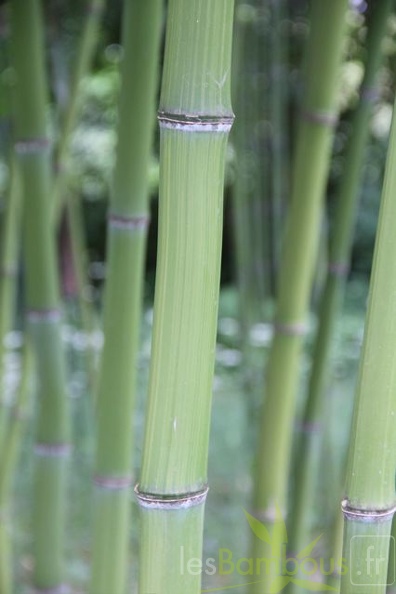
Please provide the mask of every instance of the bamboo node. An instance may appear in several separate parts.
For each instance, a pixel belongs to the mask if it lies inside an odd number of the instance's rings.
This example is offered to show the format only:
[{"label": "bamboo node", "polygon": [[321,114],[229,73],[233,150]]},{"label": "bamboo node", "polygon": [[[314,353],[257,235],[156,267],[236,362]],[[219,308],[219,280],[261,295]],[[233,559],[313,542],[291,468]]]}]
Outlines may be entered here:
[{"label": "bamboo node", "polygon": [[23,139],[16,140],[14,145],[16,153],[19,155],[29,155],[40,154],[50,149],[51,144],[50,139],[46,138],[41,138],[37,138]]},{"label": "bamboo node", "polygon": [[29,322],[34,323],[43,323],[41,322],[54,323],[59,322],[61,318],[61,314],[60,310],[56,308],[48,309],[42,308],[44,309],[29,309],[27,312],[27,318]]},{"label": "bamboo node", "polygon": [[120,230],[128,231],[145,230],[148,226],[149,222],[149,218],[147,215],[127,216],[123,216],[109,213],[108,218],[108,223],[110,228]]},{"label": "bamboo node", "polygon": [[70,594],[70,589],[68,585],[63,583],[51,588],[40,588],[34,587],[32,590],[32,594]]},{"label": "bamboo node", "polygon": [[328,266],[328,270],[330,274],[337,277],[344,278],[348,275],[349,271],[349,264],[345,262],[329,262]]},{"label": "bamboo node", "polygon": [[235,115],[217,116],[205,116],[167,113],[159,111],[158,114],[158,119],[160,128],[165,128],[184,131],[185,132],[221,132],[226,133],[230,132],[234,119]]},{"label": "bamboo node", "polygon": [[368,522],[375,523],[390,521],[396,511],[396,505],[391,506],[390,508],[377,510],[373,509],[368,510],[358,509],[351,506],[348,499],[344,499],[341,503],[341,507],[345,520]]},{"label": "bamboo node", "polygon": [[56,458],[66,458],[70,455],[72,448],[70,444],[66,443],[37,443],[34,447],[34,452],[37,456],[41,457]]},{"label": "bamboo node", "polygon": [[137,484],[134,489],[135,494],[139,504],[142,508],[168,510],[170,511],[180,509],[184,509],[200,505],[205,502],[209,488],[207,485],[202,489],[196,492],[177,495],[161,495],[145,493],[139,490],[139,484]]},{"label": "bamboo node", "polygon": [[302,336],[306,334],[307,330],[305,323],[287,323],[275,322],[273,325],[274,333],[275,333],[287,336]]},{"label": "bamboo node", "polygon": [[360,93],[360,97],[361,101],[368,103],[375,103],[380,98],[380,94],[377,88],[378,87],[362,86],[361,89]]},{"label": "bamboo node", "polygon": [[120,477],[110,476],[94,475],[93,482],[96,487],[107,490],[121,490],[126,489],[130,487],[132,483],[132,478],[129,476]]},{"label": "bamboo node", "polygon": [[335,113],[330,111],[312,110],[303,110],[301,113],[301,117],[304,121],[329,127],[333,128],[337,125],[338,119],[338,115]]}]

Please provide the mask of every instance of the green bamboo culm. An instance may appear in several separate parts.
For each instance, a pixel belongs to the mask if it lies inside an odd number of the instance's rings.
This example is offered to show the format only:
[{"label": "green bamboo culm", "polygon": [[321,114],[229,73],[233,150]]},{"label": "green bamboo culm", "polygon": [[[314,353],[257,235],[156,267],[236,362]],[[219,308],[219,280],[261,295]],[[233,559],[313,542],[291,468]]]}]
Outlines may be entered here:
[{"label": "green bamboo culm", "polygon": [[11,331],[15,312],[16,289],[18,269],[20,229],[20,188],[15,157],[10,158],[10,180],[8,189],[6,193],[6,206],[2,229],[0,261],[0,275],[1,279],[0,286],[0,392],[1,396],[0,403],[0,445],[6,431],[8,406],[4,398],[4,377],[6,348],[5,347],[5,340],[7,333]]},{"label": "green bamboo culm", "polygon": [[347,144],[344,173],[341,183],[330,244],[329,262],[326,281],[319,310],[319,323],[314,350],[315,354],[309,382],[308,397],[304,414],[295,472],[296,480],[291,517],[291,533],[290,548],[294,553],[302,550],[310,541],[310,530],[313,504],[312,499],[315,493],[315,479],[317,475],[319,459],[318,454],[321,439],[320,426],[323,419],[323,409],[324,394],[329,371],[329,362],[335,318],[340,308],[348,270],[360,179],[363,169],[362,165],[369,129],[369,122],[373,101],[377,96],[375,84],[381,57],[381,44],[393,0],[379,0],[371,5],[367,44],[367,59],[359,104],[353,116],[351,135]]},{"label": "green bamboo culm", "polygon": [[[329,164],[330,152],[334,129],[337,118],[336,107],[337,82],[343,47],[347,0],[337,0],[330,3],[322,0],[315,0],[312,4],[310,37],[308,42],[305,79],[306,85],[301,112],[292,180],[292,195],[289,210],[279,276],[277,307],[274,326],[274,336],[269,357],[266,381],[266,395],[261,415],[254,493],[254,514],[275,534],[278,522],[276,508],[284,515],[287,507],[288,478],[294,406],[299,374],[299,363],[317,249],[321,219],[323,199]],[[259,593],[268,592],[273,576],[271,571],[266,571],[262,583],[253,586],[252,591]],[[271,557],[271,553],[260,548],[265,544],[254,539],[254,557]]]},{"label": "green bamboo culm", "polygon": [[169,2],[164,67],[159,114],[161,139],[160,156],[159,246],[155,294],[153,340],[147,412],[140,483],[135,489],[141,509],[141,539],[139,593],[160,592],[164,594],[196,594],[200,592],[201,577],[180,567],[181,559],[201,558],[204,503],[207,491],[207,458],[219,287],[225,155],[227,140],[233,119],[230,97],[230,83],[233,0],[172,0]]},{"label": "green bamboo culm", "polygon": [[20,168],[23,196],[23,225],[26,286],[27,317],[32,347],[37,367],[38,403],[36,462],[33,525],[34,555],[34,586],[38,592],[51,588],[55,592],[61,591],[64,578],[63,550],[66,501],[65,481],[70,444],[69,416],[65,388],[65,364],[61,339],[61,315],[59,304],[57,266],[53,228],[51,224],[50,198],[53,185],[51,155],[46,122],[47,92],[44,53],[44,35],[40,2],[36,0],[12,0],[11,5],[12,45],[13,62],[17,78],[15,93],[16,118],[15,125],[16,136],[15,149]]},{"label": "green bamboo culm", "polygon": [[108,272],[106,280],[104,303],[104,343],[98,385],[97,417],[98,425],[94,484],[95,492],[92,580],[90,588],[91,594],[120,594],[125,592],[128,564],[128,542],[130,530],[130,493],[132,462],[133,434],[132,425],[136,386],[137,356],[139,335],[146,236],[149,217],[149,165],[155,119],[160,37],[162,17],[162,0],[148,0],[141,2],[126,0],[124,5],[123,32],[124,57],[122,64],[122,86],[119,105],[118,141],[112,194],[108,219]]},{"label": "green bamboo culm", "polygon": [[364,590],[365,594],[385,594],[387,577],[387,564],[392,518],[396,508],[395,485],[396,451],[396,404],[395,400],[396,386],[396,352],[394,346],[396,338],[396,303],[394,297],[396,289],[396,263],[392,247],[395,239],[396,205],[394,198],[396,190],[396,121],[393,116],[381,201],[369,295],[368,307],[355,403],[351,442],[349,452],[345,496],[342,505],[344,516],[344,533],[343,556],[349,563],[348,571],[341,578],[341,594],[355,594]]},{"label": "green bamboo culm", "polygon": [[0,458],[0,590],[1,594],[12,594],[13,590],[12,567],[12,538],[10,526],[12,519],[12,486],[20,448],[23,429],[27,412],[27,401],[31,376],[32,358],[32,353],[26,341],[21,356],[21,367],[19,383],[15,400],[12,406]]}]

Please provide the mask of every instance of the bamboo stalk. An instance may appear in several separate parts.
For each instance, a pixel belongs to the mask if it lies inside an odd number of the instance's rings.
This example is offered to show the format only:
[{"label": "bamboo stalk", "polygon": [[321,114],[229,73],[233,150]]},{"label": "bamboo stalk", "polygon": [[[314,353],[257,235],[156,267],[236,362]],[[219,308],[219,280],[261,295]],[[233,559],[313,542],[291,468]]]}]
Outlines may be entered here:
[{"label": "bamboo stalk", "polygon": [[279,272],[280,242],[282,235],[282,221],[285,213],[288,188],[288,168],[289,164],[287,136],[287,82],[288,78],[287,65],[288,48],[286,44],[286,34],[282,31],[286,21],[287,11],[286,0],[271,0],[271,10],[272,14],[271,25],[271,67],[270,108],[272,129],[271,148],[271,190],[269,198],[271,202],[271,235],[272,239],[271,250],[271,258],[272,294],[276,294],[276,279]]},{"label": "bamboo stalk", "polygon": [[315,355],[311,372],[307,402],[302,425],[299,452],[296,458],[296,485],[293,502],[291,536],[291,551],[297,552],[304,548],[310,540],[310,521],[313,498],[315,494],[315,479],[318,469],[318,461],[317,453],[320,447],[321,435],[320,427],[323,420],[323,398],[329,371],[328,367],[334,326],[334,320],[339,310],[344,291],[351,247],[360,179],[363,170],[362,165],[369,129],[368,125],[373,101],[376,97],[375,81],[381,58],[381,43],[392,4],[392,0],[382,0],[373,4],[367,42],[367,61],[361,89],[361,99],[353,117],[352,130],[346,151],[345,172],[340,187],[334,224],[334,229],[330,245],[330,256],[325,287],[321,299],[319,322],[314,349]]},{"label": "bamboo stalk", "polygon": [[14,307],[16,295],[16,283],[18,268],[19,244],[20,210],[20,188],[18,182],[18,176],[15,160],[12,156],[10,160],[10,183],[6,198],[7,200],[3,226],[0,272],[1,279],[0,286],[0,386],[1,393],[0,412],[0,442],[1,444],[7,427],[7,404],[4,400],[4,370],[5,340],[7,333],[11,330],[14,316]]},{"label": "bamboo stalk", "polygon": [[164,594],[199,594],[201,575],[180,567],[181,559],[201,558],[204,503],[207,491],[207,459],[219,284],[225,149],[233,118],[230,102],[230,82],[233,0],[171,0],[169,4],[164,69],[159,115],[161,137],[160,158],[160,189],[159,242],[154,311],[153,345],[150,371],[149,396],[140,482],[135,490],[141,509],[141,566],[138,592],[160,592]]},{"label": "bamboo stalk", "polygon": [[147,0],[143,2],[127,0],[124,6],[123,27],[124,58],[122,65],[122,86],[119,108],[118,144],[112,196],[108,224],[108,274],[106,280],[104,303],[104,332],[105,340],[100,369],[98,392],[98,442],[94,477],[95,495],[93,553],[93,567],[90,591],[94,594],[120,594],[125,591],[128,563],[128,548],[133,435],[132,424],[136,385],[136,363],[139,335],[145,246],[148,222],[149,164],[153,132],[163,0]]},{"label": "bamboo stalk", "polygon": [[17,77],[15,101],[16,109],[16,138],[15,149],[20,167],[24,195],[23,214],[27,314],[28,326],[37,366],[39,405],[37,424],[36,463],[33,528],[34,548],[34,586],[39,593],[48,589],[55,593],[63,591],[64,570],[63,557],[64,525],[66,502],[65,484],[67,459],[70,451],[69,436],[69,419],[65,388],[65,364],[60,336],[61,318],[59,302],[56,254],[51,222],[50,197],[52,185],[50,143],[47,134],[46,114],[47,98],[47,88],[44,64],[43,29],[41,7],[38,0],[13,0],[11,4],[13,61]]},{"label": "bamboo stalk", "polygon": [[[335,105],[339,67],[342,53],[345,24],[346,0],[337,0],[330,3],[317,0],[312,4],[311,31],[308,46],[305,96],[301,113],[293,173],[291,202],[289,210],[279,278],[278,300],[274,328],[275,333],[269,357],[266,381],[266,396],[261,415],[254,502],[255,513],[265,524],[270,532],[277,525],[274,511],[276,504],[285,515],[287,505],[288,477],[295,393],[297,389],[302,338],[307,313],[321,219],[322,203],[327,176],[334,126],[337,120]],[[274,577],[269,570],[264,577],[264,582],[256,587],[255,592],[267,592]],[[255,556],[263,557],[256,538],[257,549]]]},{"label": "bamboo stalk", "polygon": [[354,413],[352,436],[349,452],[345,499],[342,504],[344,516],[344,538],[343,555],[349,562],[349,571],[341,579],[341,594],[361,592],[363,582],[365,594],[383,594],[386,589],[388,552],[392,519],[396,506],[394,478],[396,465],[396,409],[395,405],[396,377],[394,372],[396,364],[396,353],[394,346],[396,335],[396,303],[393,297],[396,290],[396,267],[392,249],[396,216],[396,204],[394,198],[396,190],[396,123],[393,118],[382,195],[370,287],[368,307]]},{"label": "bamboo stalk", "polygon": [[0,590],[1,594],[9,594],[13,593],[12,566],[12,542],[9,523],[11,518],[12,490],[12,485],[19,452],[22,433],[26,412],[32,358],[29,346],[25,343],[21,356],[22,360],[19,384],[16,398],[11,411],[0,459]]}]

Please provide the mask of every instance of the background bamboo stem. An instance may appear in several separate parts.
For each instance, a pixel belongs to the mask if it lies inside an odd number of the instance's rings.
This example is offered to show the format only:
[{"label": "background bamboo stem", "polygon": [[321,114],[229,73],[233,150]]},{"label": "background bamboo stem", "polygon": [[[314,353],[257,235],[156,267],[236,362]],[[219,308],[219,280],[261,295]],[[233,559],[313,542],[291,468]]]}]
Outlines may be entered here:
[{"label": "background bamboo stem", "polygon": [[299,551],[310,542],[310,530],[315,484],[318,469],[321,434],[320,426],[323,421],[323,407],[326,382],[329,372],[329,361],[335,318],[339,310],[344,291],[348,270],[360,179],[363,171],[362,164],[369,130],[368,126],[372,108],[372,100],[375,96],[375,80],[381,58],[381,43],[392,4],[391,0],[376,2],[371,8],[367,46],[367,59],[364,77],[361,88],[361,98],[353,118],[351,134],[346,152],[345,171],[340,187],[331,241],[328,271],[319,312],[319,325],[314,348],[315,355],[310,377],[308,396],[302,426],[298,453],[296,457],[296,481],[291,518],[292,522],[290,547],[292,551]]},{"label": "background bamboo stem", "polygon": [[65,390],[65,365],[60,333],[60,319],[56,254],[51,222],[50,197],[52,187],[50,142],[48,138],[46,117],[47,89],[45,70],[43,24],[39,0],[14,0],[11,4],[13,61],[17,77],[15,101],[16,109],[16,139],[15,148],[20,168],[24,197],[23,206],[24,250],[29,333],[37,366],[38,406],[36,457],[36,468],[33,527],[34,535],[34,586],[39,591],[52,588],[57,592],[61,590],[64,578],[63,554],[64,524],[66,506],[65,487],[67,456],[69,452],[69,420]]},{"label": "background bamboo stem", "polygon": [[[302,335],[305,325],[319,236],[323,197],[326,183],[334,125],[336,120],[335,102],[339,69],[342,52],[347,1],[338,0],[330,4],[319,1],[313,2],[310,38],[307,50],[306,89],[302,108],[295,156],[291,203],[289,209],[279,277],[278,297],[274,328],[275,332],[268,362],[266,382],[266,395],[261,415],[260,431],[254,492],[254,511],[270,530],[276,525],[274,511],[277,505],[285,515],[287,502],[289,462],[296,390],[299,372],[299,361],[302,345]],[[274,576],[267,571],[263,583],[252,589],[256,592],[267,592]],[[255,557],[270,556],[262,553],[260,544],[256,538],[254,543],[258,548],[254,553]]]},{"label": "background bamboo stem", "polygon": [[122,88],[120,97],[117,154],[108,224],[108,274],[106,280],[104,303],[104,332],[105,340],[98,383],[98,440],[95,468],[95,497],[92,576],[91,583],[91,594],[120,594],[125,591],[128,563],[128,541],[130,525],[130,490],[132,466],[133,429],[132,425],[136,387],[136,377],[146,236],[149,218],[149,165],[155,115],[155,105],[163,0],[147,0],[143,2],[128,0],[124,4],[123,25],[124,58],[122,64]]}]

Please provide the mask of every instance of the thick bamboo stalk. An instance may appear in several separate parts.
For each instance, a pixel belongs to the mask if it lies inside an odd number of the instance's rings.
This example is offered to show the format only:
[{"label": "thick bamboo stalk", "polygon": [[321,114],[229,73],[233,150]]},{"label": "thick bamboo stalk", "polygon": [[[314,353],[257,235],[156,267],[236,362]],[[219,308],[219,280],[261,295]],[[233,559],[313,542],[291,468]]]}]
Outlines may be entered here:
[{"label": "thick bamboo stalk", "polygon": [[160,160],[160,186],[159,243],[154,312],[153,344],[150,372],[149,396],[140,482],[136,489],[141,511],[141,565],[138,592],[159,592],[165,594],[199,594],[201,575],[180,567],[181,555],[187,564],[191,558],[201,558],[204,503],[207,491],[207,459],[219,285],[225,149],[233,118],[230,102],[230,83],[233,0],[171,0],[169,4],[164,69],[159,115],[161,137]]},{"label": "thick bamboo stalk", "polygon": [[104,330],[105,340],[101,363],[98,390],[98,442],[94,477],[95,497],[92,577],[90,591],[94,594],[120,594],[125,591],[128,563],[128,548],[133,435],[132,424],[136,385],[136,362],[140,324],[143,273],[146,237],[148,223],[149,165],[155,114],[160,35],[162,16],[162,0],[147,0],[143,2],[127,0],[124,7],[123,28],[124,58],[122,65],[122,88],[120,97],[117,156],[108,224],[108,274],[106,280],[104,304]]},{"label": "thick bamboo stalk", "polygon": [[301,431],[299,450],[296,460],[296,486],[293,499],[290,550],[296,553],[304,548],[310,540],[310,524],[312,500],[315,494],[315,479],[318,469],[318,455],[321,434],[320,427],[323,420],[323,398],[329,370],[328,368],[335,317],[338,312],[344,291],[346,276],[348,269],[360,178],[363,170],[362,163],[369,130],[368,126],[373,100],[376,96],[375,80],[381,58],[381,43],[392,4],[392,0],[381,0],[372,4],[367,45],[367,59],[364,78],[361,89],[361,99],[353,118],[351,135],[347,146],[345,162],[345,172],[340,187],[330,248],[329,263],[326,282],[321,300],[318,332],[316,336],[314,351],[315,355],[311,372],[308,395]]},{"label": "thick bamboo stalk", "polygon": [[[276,504],[285,515],[287,504],[288,477],[294,406],[299,374],[299,362],[317,249],[322,209],[322,203],[327,176],[333,131],[337,118],[335,107],[338,74],[342,52],[345,24],[346,0],[337,0],[331,3],[315,0],[312,5],[311,29],[307,57],[306,86],[300,121],[294,164],[291,202],[289,210],[279,278],[277,309],[274,326],[275,331],[268,364],[266,383],[266,394],[261,417],[254,500],[255,512],[271,531],[275,521],[274,511]],[[266,572],[263,583],[256,586],[255,592],[267,592],[273,577],[270,572]],[[258,549],[255,556],[262,557],[262,551]]]},{"label": "thick bamboo stalk", "polygon": [[394,346],[396,338],[396,303],[394,297],[396,290],[396,263],[392,248],[395,236],[396,204],[394,198],[396,190],[396,122],[393,117],[381,202],[369,296],[368,308],[355,404],[351,443],[349,452],[345,499],[342,504],[344,516],[344,540],[343,555],[349,562],[349,570],[341,579],[341,594],[354,594],[364,590],[365,594],[385,594],[387,579],[387,562],[392,519],[396,506],[395,488],[396,448],[396,405],[395,401],[396,385],[396,352]]},{"label": "thick bamboo stalk", "polygon": [[15,148],[20,168],[24,196],[23,213],[27,316],[32,345],[37,364],[38,406],[36,457],[36,471],[33,528],[35,566],[34,571],[34,586],[38,592],[52,588],[55,593],[62,591],[64,578],[63,557],[64,524],[66,503],[65,485],[67,458],[70,450],[69,437],[69,420],[65,390],[65,367],[60,332],[61,315],[59,305],[56,253],[50,213],[50,195],[52,187],[50,143],[48,138],[46,121],[47,89],[44,62],[43,27],[40,3],[36,0],[15,0],[11,3],[13,60],[17,78],[15,101],[16,109],[16,139]]}]

